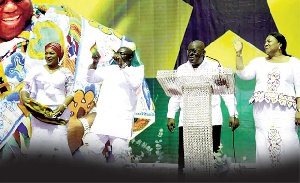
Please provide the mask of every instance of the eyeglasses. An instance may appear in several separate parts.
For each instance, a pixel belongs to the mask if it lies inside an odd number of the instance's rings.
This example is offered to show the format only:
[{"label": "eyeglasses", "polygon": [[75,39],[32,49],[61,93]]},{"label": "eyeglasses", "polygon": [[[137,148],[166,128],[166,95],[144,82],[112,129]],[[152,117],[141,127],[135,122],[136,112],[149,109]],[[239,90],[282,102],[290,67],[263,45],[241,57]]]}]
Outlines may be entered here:
[{"label": "eyeglasses", "polygon": [[[0,0],[0,7],[4,5],[6,2],[7,4],[7,0]],[[12,2],[17,3],[22,3],[23,0],[11,0]]]},{"label": "eyeglasses", "polygon": [[202,56],[203,55],[207,52],[205,50],[199,49],[189,49],[187,50],[188,54],[192,54],[190,53],[194,54],[198,54],[199,53],[200,55],[200,52]]},{"label": "eyeglasses", "polygon": [[130,55],[132,54],[128,54],[123,52],[116,52],[116,53],[121,55],[122,56]]}]

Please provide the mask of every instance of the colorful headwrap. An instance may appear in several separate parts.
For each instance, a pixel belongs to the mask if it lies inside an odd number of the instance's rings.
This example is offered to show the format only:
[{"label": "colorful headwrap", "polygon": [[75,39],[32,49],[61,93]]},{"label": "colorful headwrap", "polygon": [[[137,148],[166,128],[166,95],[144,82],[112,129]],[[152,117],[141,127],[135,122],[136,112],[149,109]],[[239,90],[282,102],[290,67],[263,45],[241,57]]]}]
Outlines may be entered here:
[{"label": "colorful headwrap", "polygon": [[61,61],[62,58],[64,54],[64,52],[60,44],[55,42],[51,42],[49,43],[45,46],[45,50],[46,49],[50,48],[54,50],[58,56],[60,61]]}]

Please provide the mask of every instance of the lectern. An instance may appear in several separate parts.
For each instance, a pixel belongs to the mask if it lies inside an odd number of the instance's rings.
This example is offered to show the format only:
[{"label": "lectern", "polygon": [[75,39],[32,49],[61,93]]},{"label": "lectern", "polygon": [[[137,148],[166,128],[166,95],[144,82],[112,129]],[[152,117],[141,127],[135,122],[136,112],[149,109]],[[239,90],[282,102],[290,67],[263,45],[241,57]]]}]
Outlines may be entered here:
[{"label": "lectern", "polygon": [[157,79],[167,96],[171,97],[174,96],[180,96],[183,100],[183,107],[181,110],[183,117],[183,131],[184,153],[184,157],[185,167],[184,171],[186,175],[199,174],[211,175],[215,171],[214,166],[213,146],[212,137],[212,126],[211,99],[213,94],[233,94],[235,90],[234,77],[232,68],[223,68],[219,67],[215,69],[205,70],[194,70],[194,72],[185,72],[173,70],[157,70]]}]

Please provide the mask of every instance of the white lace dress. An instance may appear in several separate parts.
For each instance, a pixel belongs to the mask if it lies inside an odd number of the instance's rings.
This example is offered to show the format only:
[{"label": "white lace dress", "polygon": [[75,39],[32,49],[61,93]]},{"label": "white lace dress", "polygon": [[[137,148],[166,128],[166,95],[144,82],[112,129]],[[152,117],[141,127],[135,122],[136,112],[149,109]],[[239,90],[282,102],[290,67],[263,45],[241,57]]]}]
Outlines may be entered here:
[{"label": "white lace dress", "polygon": [[[37,101],[50,107],[51,109],[55,109],[57,106],[62,104],[68,95],[72,94],[73,76],[71,72],[66,68],[62,67],[53,73],[49,73],[44,66],[40,65],[29,70],[24,81],[24,86],[22,90],[24,90],[30,93],[31,97]],[[29,158],[49,160],[50,161],[60,159],[64,159],[72,160],[72,155],[68,145],[67,136],[67,129],[68,125],[57,125],[45,123],[38,120],[32,116],[31,120],[32,134],[30,140],[30,144],[28,149],[27,154]],[[70,110],[67,108],[62,115],[61,118],[69,120],[70,116]]]},{"label": "white lace dress", "polygon": [[258,168],[269,168],[286,167],[298,161],[300,151],[299,147],[298,128],[295,124],[296,97],[300,97],[300,61],[292,56],[288,62],[280,63],[276,63],[268,62],[263,56],[250,61],[248,65],[241,71],[237,71],[237,75],[242,79],[248,80],[256,78],[256,84],[254,93],[248,102],[253,103],[253,113],[256,130],[256,162]]}]

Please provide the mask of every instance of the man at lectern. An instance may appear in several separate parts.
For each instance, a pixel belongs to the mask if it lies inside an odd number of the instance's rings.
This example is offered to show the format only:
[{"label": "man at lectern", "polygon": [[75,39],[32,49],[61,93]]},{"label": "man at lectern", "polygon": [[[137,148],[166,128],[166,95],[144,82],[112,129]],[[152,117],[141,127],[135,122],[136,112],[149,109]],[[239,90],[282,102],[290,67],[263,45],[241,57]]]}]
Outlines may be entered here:
[{"label": "man at lectern", "polygon": [[[213,128],[212,130],[213,148],[213,152],[217,152],[219,148],[220,144],[221,134],[221,129],[223,121],[222,113],[221,108],[221,100],[220,96],[222,97],[228,110],[230,116],[229,121],[229,127],[231,127],[233,132],[239,125],[238,113],[236,109],[236,99],[234,94],[227,94],[215,95],[213,94],[211,99],[212,113],[212,124]],[[188,61],[177,68],[177,72],[197,72],[207,70],[215,70],[219,67],[222,67],[219,62],[209,60],[205,55],[205,45],[202,41],[194,40],[189,44],[187,52]],[[168,106],[168,111],[167,116],[168,120],[167,125],[170,132],[173,133],[175,129],[175,116],[179,109],[184,107],[183,105],[183,101],[181,96],[172,96],[169,101]],[[178,125],[179,129],[178,164],[178,171],[179,175],[183,175],[184,161],[184,156],[183,133],[183,118],[180,112]]]}]

